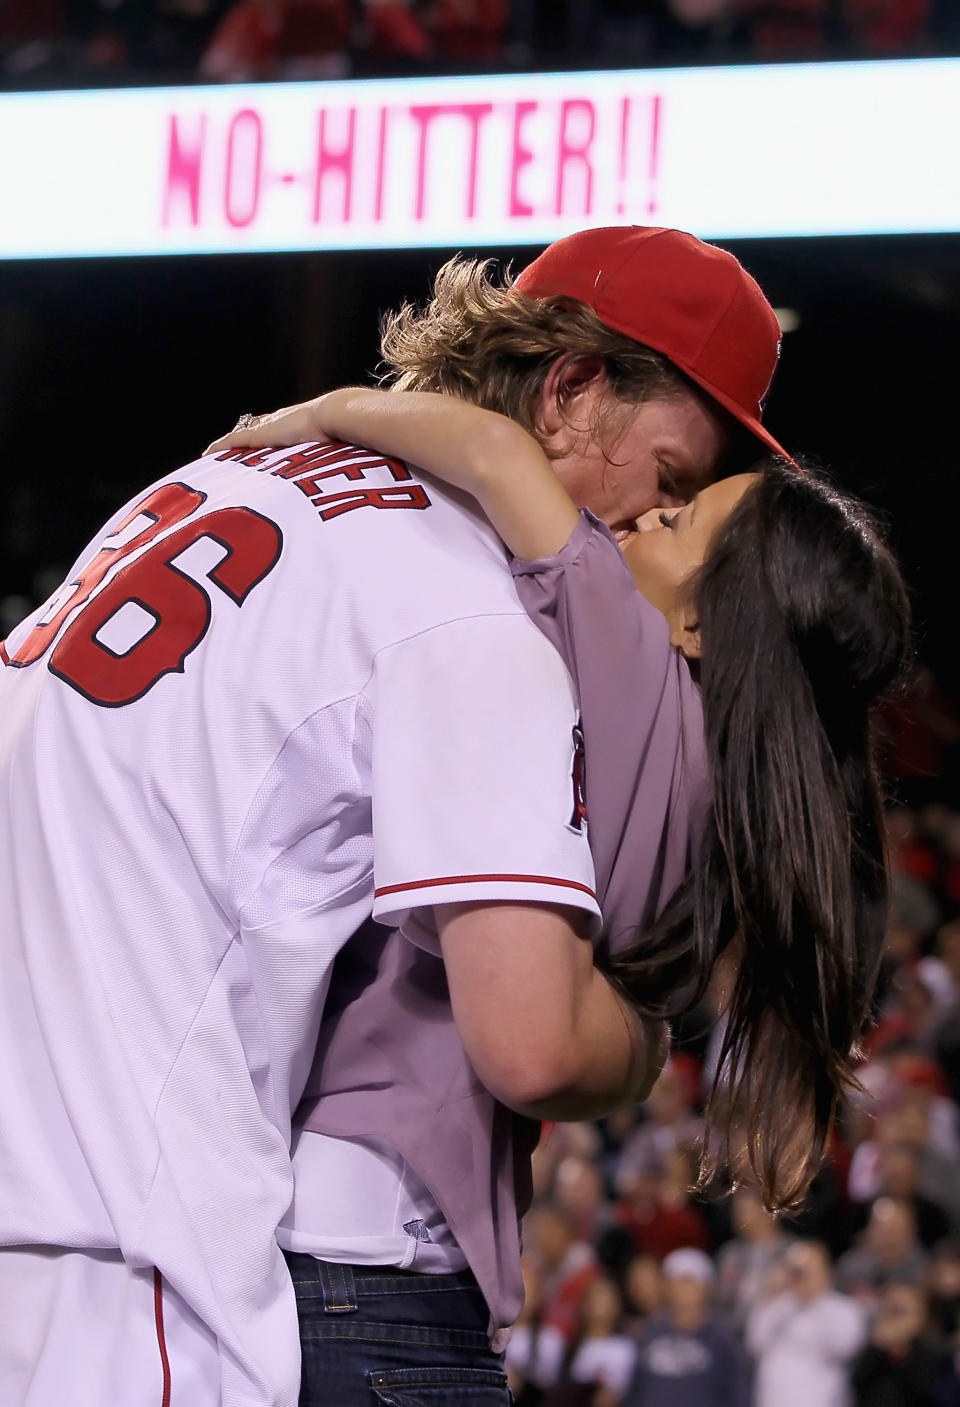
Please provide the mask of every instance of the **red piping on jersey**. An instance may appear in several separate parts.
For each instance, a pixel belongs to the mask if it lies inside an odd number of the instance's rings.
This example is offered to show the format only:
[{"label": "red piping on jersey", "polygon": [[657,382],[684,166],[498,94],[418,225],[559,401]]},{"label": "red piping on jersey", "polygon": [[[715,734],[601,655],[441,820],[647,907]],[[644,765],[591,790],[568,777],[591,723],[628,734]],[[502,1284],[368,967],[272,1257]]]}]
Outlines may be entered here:
[{"label": "red piping on jersey", "polygon": [[155,1319],[158,1344],[162,1368],[163,1384],[161,1407],[170,1407],[171,1397],[171,1380],[170,1367],[165,1338],[163,1311],[163,1282],[161,1272],[155,1267],[154,1272],[154,1297]]},{"label": "red piping on jersey", "polygon": [[432,887],[474,883],[488,883],[493,882],[549,885],[577,890],[596,900],[596,893],[584,884],[571,880],[553,877],[521,874],[477,874],[434,878],[382,887],[375,890],[376,898],[396,893]]}]

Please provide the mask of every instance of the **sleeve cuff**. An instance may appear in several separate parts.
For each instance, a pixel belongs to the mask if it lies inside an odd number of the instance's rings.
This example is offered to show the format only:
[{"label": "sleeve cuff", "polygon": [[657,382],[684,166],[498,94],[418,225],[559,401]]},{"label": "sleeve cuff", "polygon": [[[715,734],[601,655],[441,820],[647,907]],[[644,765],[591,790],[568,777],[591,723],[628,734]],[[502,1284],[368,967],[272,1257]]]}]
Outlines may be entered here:
[{"label": "sleeve cuff", "polygon": [[451,903],[523,902],[555,905],[559,904],[580,909],[590,915],[589,936],[594,937],[601,925],[601,915],[595,892],[591,887],[577,880],[542,875],[485,874],[434,877],[377,888],[372,915],[380,923],[397,927],[404,926],[413,941],[433,952],[439,952],[437,940],[422,923],[405,923],[413,911]]},{"label": "sleeve cuff", "polygon": [[568,567],[578,558],[586,544],[597,530],[610,537],[609,529],[588,509],[581,508],[579,520],[566,544],[557,552],[549,556],[531,560],[512,558],[510,564],[513,576],[534,575]]}]

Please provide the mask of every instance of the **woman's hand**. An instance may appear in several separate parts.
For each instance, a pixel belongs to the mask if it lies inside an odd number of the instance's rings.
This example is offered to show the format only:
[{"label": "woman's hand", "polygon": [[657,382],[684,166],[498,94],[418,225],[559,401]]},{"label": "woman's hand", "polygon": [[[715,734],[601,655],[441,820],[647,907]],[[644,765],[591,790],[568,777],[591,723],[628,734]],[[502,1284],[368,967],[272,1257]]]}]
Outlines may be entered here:
[{"label": "woman's hand", "polygon": [[252,417],[246,425],[238,426],[209,445],[204,454],[211,454],[238,447],[261,448],[282,448],[305,442],[326,439],[334,432],[328,418],[335,410],[330,404],[332,396],[322,395],[310,400],[269,413]]}]

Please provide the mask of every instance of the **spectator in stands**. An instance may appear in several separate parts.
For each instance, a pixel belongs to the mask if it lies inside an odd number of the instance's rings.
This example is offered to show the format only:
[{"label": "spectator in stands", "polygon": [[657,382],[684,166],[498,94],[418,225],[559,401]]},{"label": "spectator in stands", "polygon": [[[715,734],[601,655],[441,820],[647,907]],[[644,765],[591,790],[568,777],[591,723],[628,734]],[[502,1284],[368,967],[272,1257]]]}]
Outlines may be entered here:
[{"label": "spectator in stands", "polygon": [[952,984],[954,1001],[960,996],[960,920],[953,919],[942,926],[937,935],[936,944],[936,957]]},{"label": "spectator in stands", "polygon": [[[907,1202],[913,1211],[919,1239],[923,1246],[929,1249],[948,1235],[951,1229],[950,1219],[945,1209],[921,1190],[921,1175],[920,1162],[916,1151],[908,1145],[900,1142],[890,1142],[879,1145],[875,1195]],[[869,1215],[869,1205],[861,1203],[859,1215],[854,1214],[853,1225],[856,1230],[862,1229]]]},{"label": "spectator in stands", "polygon": [[559,1123],[545,1129],[532,1159],[535,1199],[547,1199],[551,1196],[557,1169],[567,1156],[582,1157],[592,1161],[600,1158],[602,1144],[597,1126],[592,1123]]},{"label": "spectator in stands", "polygon": [[633,1174],[631,1195],[621,1201],[617,1209],[617,1221],[632,1237],[637,1251],[662,1259],[674,1250],[688,1245],[707,1251],[710,1239],[705,1217],[693,1200],[692,1187],[695,1180],[694,1160],[690,1150],[678,1148],[665,1155],[659,1172],[648,1175]]},{"label": "spectator in stands", "polygon": [[621,1401],[633,1373],[637,1352],[634,1340],[622,1332],[623,1302],[617,1285],[607,1277],[600,1277],[590,1284],[581,1302],[577,1332],[568,1345],[551,1390],[544,1395],[543,1407],[614,1407]]},{"label": "spectator in stands", "polygon": [[813,1182],[807,1196],[799,1208],[784,1218],[785,1227],[800,1239],[819,1241],[827,1246],[834,1257],[848,1248],[850,1239],[849,1223],[849,1210],[839,1172],[828,1156]]},{"label": "spectator in stands", "polygon": [[883,1290],[870,1327],[870,1340],[853,1365],[851,1377],[855,1407],[944,1407],[952,1371],[949,1361],[926,1333],[928,1314],[927,1296],[920,1285],[893,1282]]},{"label": "spectator in stands", "polygon": [[954,1101],[960,1100],[960,1000],[941,1016],[933,1033],[933,1050],[944,1071]]},{"label": "spectator in stands", "polygon": [[872,1057],[906,1043],[923,1050],[933,1043],[934,1033],[942,1015],[942,1008],[937,1005],[938,992],[935,977],[917,962],[901,964],[892,976],[878,1025],[869,1034],[864,1043],[864,1049]]},{"label": "spectator in stands", "polygon": [[623,1332],[623,1300],[614,1280],[602,1275],[590,1281],[579,1302],[573,1334],[567,1339],[557,1326],[543,1322],[542,1300],[536,1275],[526,1263],[523,1274],[529,1299],[508,1344],[506,1358],[511,1388],[520,1407],[611,1407],[619,1402],[633,1370],[637,1350],[633,1338]]},{"label": "spectator in stands", "polygon": [[677,1149],[696,1145],[702,1134],[702,1121],[694,1110],[698,1089],[698,1074],[696,1063],[681,1054],[669,1058],[643,1107],[644,1120],[624,1142],[618,1165],[617,1186],[622,1195],[629,1197],[634,1189],[634,1180],[637,1174],[647,1177],[657,1174],[662,1168],[667,1157]]},{"label": "spectator in stands", "polygon": [[907,1145],[891,1144],[884,1148],[881,1163],[881,1185],[882,1195],[908,1203],[912,1209],[920,1242],[927,1251],[948,1236],[951,1230],[950,1218],[945,1208],[922,1192],[920,1161],[915,1151]]},{"label": "spectator in stands", "polygon": [[364,0],[362,5],[365,33],[365,46],[372,59],[390,64],[399,61],[407,62],[412,66],[425,63],[434,57],[436,48],[434,41],[424,24],[412,0]]},{"label": "spectator in stands", "polygon": [[661,1265],[653,1256],[637,1255],[629,1262],[624,1273],[624,1285],[626,1320],[629,1330],[634,1337],[638,1337],[647,1326],[648,1322],[663,1311],[665,1289]]},{"label": "spectator in stands", "polygon": [[41,70],[56,60],[62,51],[65,19],[61,0],[7,0],[0,7],[0,53],[6,73],[17,76]]},{"label": "spectator in stands", "polygon": [[556,1206],[570,1218],[576,1239],[595,1246],[600,1235],[612,1220],[612,1210],[607,1203],[602,1171],[598,1163],[593,1159],[582,1155],[572,1154],[562,1159],[556,1169],[553,1182],[553,1200]]},{"label": "spectator in stands", "polygon": [[742,1186],[733,1195],[733,1224],[736,1234],[719,1252],[717,1259],[717,1304],[728,1322],[742,1334],[750,1311],[763,1297],[766,1285],[774,1268],[780,1264],[796,1238],[784,1232],[781,1222],[766,1211],[756,1190],[748,1186]]},{"label": "spectator in stands", "polygon": [[621,1407],[747,1407],[747,1371],[739,1350],[730,1333],[712,1313],[711,1297],[715,1274],[711,1259],[698,1249],[686,1248],[675,1251],[663,1262],[666,1302],[665,1314],[652,1321],[638,1342],[636,1368]]},{"label": "spectator in stands", "polygon": [[[898,1075],[892,1061],[872,1062],[862,1073],[880,1103],[880,1114],[876,1119],[872,1137],[862,1137],[855,1148],[850,1166],[848,1188],[851,1201],[868,1204],[881,1194],[881,1170],[884,1147],[896,1144],[910,1149],[917,1160],[919,1172],[918,1192],[945,1210],[953,1226],[960,1226],[960,1200],[955,1158],[947,1151],[952,1133],[947,1121],[957,1112],[951,1102],[915,1085],[906,1085]],[[933,1063],[925,1062],[940,1077]],[[869,1105],[863,1112],[869,1115]]]},{"label": "spectator in stands", "polygon": [[930,1049],[943,1071],[947,1086],[954,1102],[960,1101],[960,920],[954,919],[942,926],[937,936],[936,957],[949,977],[954,989],[954,996],[951,1004],[941,1010],[930,1034]]},{"label": "spectator in stands", "polygon": [[890,1117],[898,1140],[913,1146],[920,1160],[923,1192],[948,1209],[952,1218],[960,1225],[960,1183],[956,1175],[956,1165],[960,1152],[958,1144],[957,1108],[946,1094],[947,1086],[941,1070],[931,1061],[919,1058],[914,1053],[902,1052],[893,1057],[890,1066],[894,1088],[900,1088]]},{"label": "spectator in stands", "polygon": [[858,1245],[844,1255],[838,1263],[836,1277],[838,1288],[868,1304],[875,1303],[884,1287],[893,1282],[922,1284],[927,1272],[927,1257],[918,1239],[915,1215],[909,1201],[881,1196],[873,1203],[866,1229]]},{"label": "spectator in stands", "polygon": [[[937,953],[922,956],[916,964],[917,974],[927,987],[934,1010],[932,1015],[934,1025],[943,1013],[951,1008],[957,999],[957,989],[953,974]],[[926,1052],[931,1049],[930,1034],[926,1034],[921,1046]]]},{"label": "spectator in stands", "polygon": [[[46,77],[48,82],[76,70],[117,75],[147,71],[186,76],[198,64],[203,79],[336,75],[358,61],[364,74],[509,67],[590,66],[636,67],[659,63],[736,62],[751,56],[768,59],[827,58],[858,54],[896,58],[925,52],[960,53],[960,6],[956,0],[642,0],[404,0],[211,0],[0,0],[0,60],[10,79]],[[890,704],[884,712],[885,758],[904,798],[919,804],[939,794],[941,776],[957,769],[960,714],[940,691],[928,667],[919,664],[907,694]],[[287,8],[299,11],[289,24],[276,16]],[[342,41],[343,16],[349,12],[352,32]],[[960,865],[953,882],[960,887]]]},{"label": "spectator in stands", "polygon": [[269,76],[275,62],[277,37],[280,26],[280,5],[272,0],[240,0],[228,12],[216,29],[201,59],[199,73],[203,79],[218,81],[252,81]]},{"label": "spectator in stands", "polygon": [[895,806],[888,809],[885,815],[885,830],[887,841],[890,867],[893,872],[909,876],[921,884],[930,885],[935,880],[938,869],[938,859],[936,850],[925,833],[916,812],[907,806]]},{"label": "spectator in stands", "polygon": [[832,1288],[830,1256],[822,1243],[800,1242],[793,1246],[771,1276],[766,1301],[755,1306],[748,1315],[746,1344],[756,1363],[754,1407],[848,1407],[848,1366],[866,1341],[866,1314],[860,1305]]},{"label": "spectator in stands", "polygon": [[928,1282],[930,1297],[930,1313],[932,1330],[941,1346],[947,1352],[960,1353],[960,1240],[951,1239],[940,1243],[934,1250],[931,1258]]},{"label": "spectator in stands", "polygon": [[588,1243],[577,1240],[571,1218],[551,1203],[543,1203],[534,1207],[525,1220],[525,1239],[530,1259],[541,1280],[543,1325],[557,1328],[565,1341],[571,1340],[578,1327],[581,1301],[588,1287],[601,1273],[594,1251]]},{"label": "spectator in stands", "polygon": [[509,1385],[517,1407],[540,1407],[544,1390],[554,1382],[562,1362],[566,1341],[558,1329],[544,1325],[542,1282],[540,1274],[530,1257],[525,1255],[523,1262],[524,1303],[507,1345],[505,1361]]},{"label": "spectator in stands", "polygon": [[234,82],[276,78],[332,78],[345,76],[349,69],[348,53],[353,20],[350,0],[237,0],[218,25],[201,59],[200,74],[208,80]]}]

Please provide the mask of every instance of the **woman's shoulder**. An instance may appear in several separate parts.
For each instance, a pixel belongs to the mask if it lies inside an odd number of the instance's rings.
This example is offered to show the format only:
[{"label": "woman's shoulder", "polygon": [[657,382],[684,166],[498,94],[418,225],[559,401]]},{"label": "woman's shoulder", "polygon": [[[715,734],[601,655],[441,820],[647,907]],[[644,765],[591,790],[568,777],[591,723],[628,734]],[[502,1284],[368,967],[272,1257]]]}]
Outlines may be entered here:
[{"label": "woman's shoulder", "polygon": [[560,636],[579,651],[587,646],[618,663],[625,658],[640,662],[639,645],[644,656],[656,656],[666,660],[672,652],[666,618],[640,594],[611,530],[584,508],[572,534],[560,551],[535,561],[513,561],[512,568],[519,597],[526,610],[548,634]]},{"label": "woman's shoulder", "polygon": [[587,508],[581,508],[578,520],[567,542],[555,553],[532,560],[512,558],[511,568],[515,577],[542,576],[565,571],[577,565],[588,564],[595,568],[605,568],[622,577],[634,589],[630,574],[610,529]]}]

